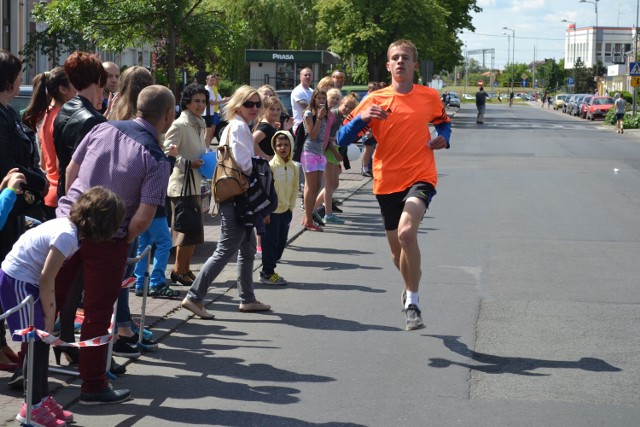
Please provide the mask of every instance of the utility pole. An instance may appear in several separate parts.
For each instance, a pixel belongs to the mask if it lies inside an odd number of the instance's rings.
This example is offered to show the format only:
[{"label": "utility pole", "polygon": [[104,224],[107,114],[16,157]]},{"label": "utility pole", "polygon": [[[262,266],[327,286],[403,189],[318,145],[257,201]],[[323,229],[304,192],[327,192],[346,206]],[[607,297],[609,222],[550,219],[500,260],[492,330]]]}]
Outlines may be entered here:
[{"label": "utility pole", "polygon": [[[637,62],[638,54],[638,20],[640,9],[640,0],[637,0],[636,15],[635,37],[634,46],[634,57],[632,62]],[[633,88],[633,115],[635,115],[637,111],[637,88],[635,85]]]}]

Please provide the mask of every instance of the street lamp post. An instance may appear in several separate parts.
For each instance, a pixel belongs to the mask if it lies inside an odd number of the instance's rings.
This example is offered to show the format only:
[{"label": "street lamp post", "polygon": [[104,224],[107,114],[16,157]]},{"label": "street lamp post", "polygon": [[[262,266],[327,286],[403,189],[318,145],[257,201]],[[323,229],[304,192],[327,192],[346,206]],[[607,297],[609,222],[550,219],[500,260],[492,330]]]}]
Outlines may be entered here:
[{"label": "street lamp post", "polygon": [[[640,11],[640,0],[637,0],[636,11],[635,39],[634,46],[634,57],[632,62],[636,62],[638,58],[638,23]],[[634,116],[636,115],[637,111],[637,99],[638,95],[636,85],[633,88],[633,107],[632,111]]]},{"label": "street lamp post", "polygon": [[[596,50],[596,54],[597,56],[597,51],[598,35],[597,37],[598,31],[598,2],[601,0],[579,0],[579,3],[590,3],[594,5],[595,7],[596,23],[595,36]],[[604,58],[601,58],[603,64],[604,66]],[[600,52],[603,52],[602,48]]]},{"label": "street lamp post", "polygon": [[576,80],[575,82],[576,60],[576,46],[577,42],[576,35],[577,25],[575,21],[571,21],[566,19],[562,19],[562,23],[563,22],[571,23],[573,26],[574,44],[573,42],[573,54],[572,63],[574,86],[574,94],[575,92],[575,86]]},{"label": "street lamp post", "polygon": [[512,46],[512,56],[511,60],[512,64],[512,71],[511,88],[511,92],[513,92],[514,81],[515,65],[515,30],[507,27],[503,27],[502,30],[507,30],[512,32],[513,41]]},{"label": "street lamp post", "polygon": [[503,35],[506,35],[508,39],[508,45],[507,56],[508,54],[507,61],[507,67],[509,64],[509,59],[511,48],[510,41],[511,35],[505,32],[503,32]]}]

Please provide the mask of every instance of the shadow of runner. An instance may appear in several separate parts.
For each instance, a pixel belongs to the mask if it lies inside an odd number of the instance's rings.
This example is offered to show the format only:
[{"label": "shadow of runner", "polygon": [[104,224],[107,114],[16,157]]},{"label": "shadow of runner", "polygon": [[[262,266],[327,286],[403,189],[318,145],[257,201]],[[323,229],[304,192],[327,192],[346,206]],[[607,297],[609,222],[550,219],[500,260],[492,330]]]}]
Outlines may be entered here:
[{"label": "shadow of runner", "polygon": [[164,407],[160,406],[163,402],[154,401],[147,409],[149,414],[145,414],[145,407],[136,408],[144,412],[132,414],[133,417],[114,425],[118,427],[127,427],[134,426],[148,415],[163,421],[171,422],[180,425],[188,424],[195,425],[221,425],[231,427],[259,427],[268,426],[297,427],[366,427],[366,425],[348,422],[335,421],[331,422],[310,422],[294,418],[250,412],[226,410]]},{"label": "shadow of runner", "polygon": [[471,359],[484,365],[474,365],[466,363],[455,362],[447,359],[435,358],[430,359],[429,366],[437,368],[444,368],[455,365],[490,374],[513,374],[527,376],[547,376],[549,375],[530,372],[540,368],[563,369],[578,369],[595,372],[618,372],[623,371],[600,359],[588,357],[584,357],[576,361],[564,361],[515,357],[507,357],[475,352],[469,349],[467,345],[459,341],[459,336],[434,335],[422,335],[440,339],[447,348],[460,355]]}]

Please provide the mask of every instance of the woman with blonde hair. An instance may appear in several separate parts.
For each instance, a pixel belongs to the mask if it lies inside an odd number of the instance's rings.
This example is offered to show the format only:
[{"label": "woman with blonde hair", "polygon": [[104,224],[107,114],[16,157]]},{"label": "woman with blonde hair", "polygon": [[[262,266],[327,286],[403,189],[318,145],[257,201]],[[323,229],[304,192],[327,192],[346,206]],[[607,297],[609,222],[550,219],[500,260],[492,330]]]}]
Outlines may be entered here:
[{"label": "woman with blonde hair", "polygon": [[[253,287],[253,268],[256,250],[256,239],[253,230],[248,230],[243,222],[236,217],[236,201],[232,199],[219,204],[221,219],[220,237],[213,254],[205,263],[193,283],[181,306],[203,319],[213,319],[214,315],[206,310],[203,302],[210,286],[230,261],[235,257],[238,274],[237,282],[240,300],[239,310],[242,312],[269,311],[271,306],[262,303],[256,299]],[[252,157],[255,156],[254,141],[249,124],[259,117],[262,105],[260,94],[256,89],[246,85],[238,88],[226,105],[224,114],[229,123],[221,135],[220,145],[228,145],[239,168],[246,175],[250,175],[253,167]]]},{"label": "woman with blonde hair", "polygon": [[276,92],[275,89],[270,85],[266,84],[257,89],[263,102],[269,97],[274,96],[276,96]]},{"label": "woman with blonde hair", "polygon": [[282,104],[277,96],[270,96],[263,100],[263,106],[260,121],[254,126],[253,136],[255,144],[255,151],[257,155],[267,160],[271,160],[274,155],[274,151],[271,145],[271,140],[276,131],[281,130],[290,130],[293,125],[293,119],[289,117],[284,123],[280,123],[280,119],[283,108]]},{"label": "woman with blonde hair", "polygon": [[330,76],[324,76],[318,83],[316,89],[321,89],[325,91],[335,88],[335,83],[331,78]]}]

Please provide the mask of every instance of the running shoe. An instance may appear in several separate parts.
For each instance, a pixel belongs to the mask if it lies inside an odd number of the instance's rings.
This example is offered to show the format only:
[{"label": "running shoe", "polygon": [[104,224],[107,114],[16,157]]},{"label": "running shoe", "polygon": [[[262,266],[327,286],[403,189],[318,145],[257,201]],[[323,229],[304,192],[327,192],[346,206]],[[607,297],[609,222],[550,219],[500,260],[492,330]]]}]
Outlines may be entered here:
[{"label": "running shoe", "polygon": [[411,330],[415,330],[425,328],[424,324],[421,317],[421,312],[419,308],[414,304],[410,304],[407,308],[403,310],[406,315],[406,329],[407,331]]}]

